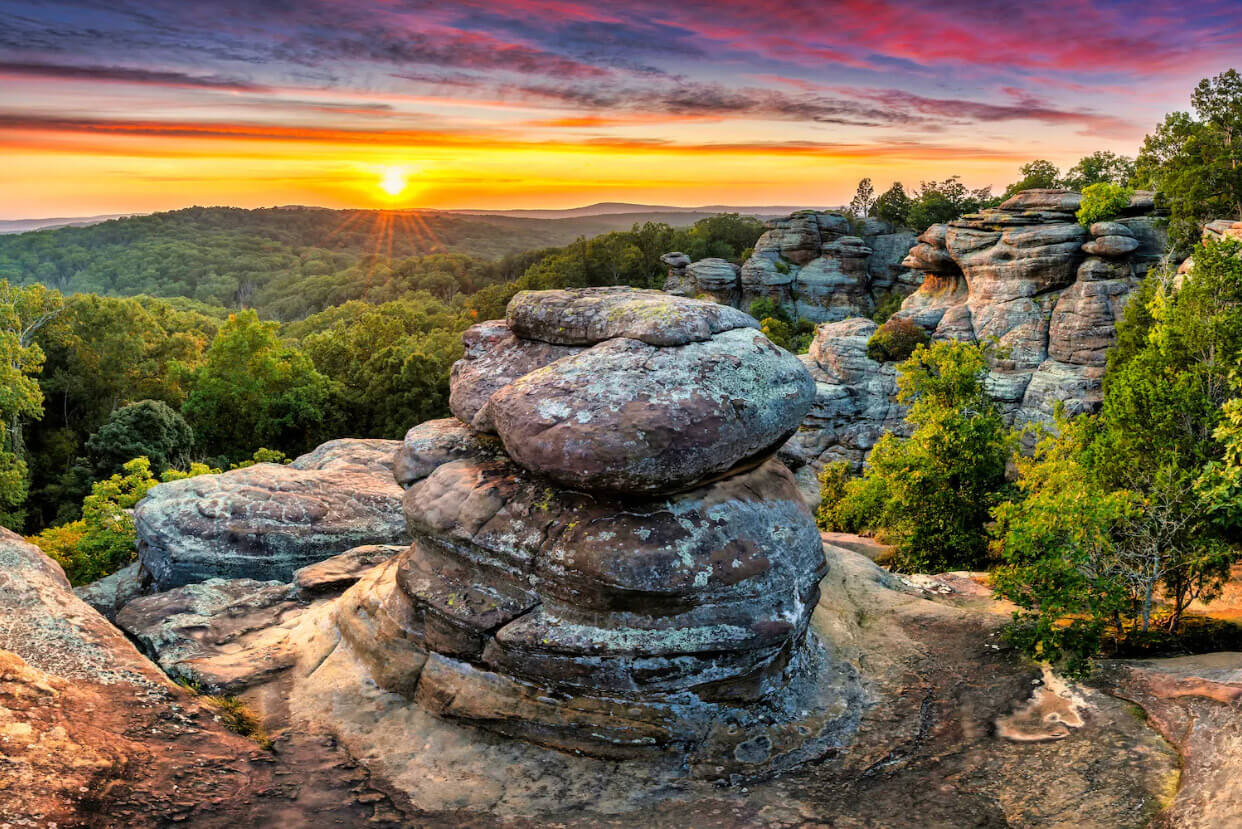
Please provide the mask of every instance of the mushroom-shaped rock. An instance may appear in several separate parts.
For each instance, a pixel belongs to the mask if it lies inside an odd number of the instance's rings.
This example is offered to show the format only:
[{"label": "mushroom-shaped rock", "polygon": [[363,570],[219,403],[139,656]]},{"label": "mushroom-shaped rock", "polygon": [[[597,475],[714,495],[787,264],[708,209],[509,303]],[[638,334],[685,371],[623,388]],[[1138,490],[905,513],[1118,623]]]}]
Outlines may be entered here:
[{"label": "mushroom-shaped rock", "polygon": [[670,268],[679,269],[683,269],[691,264],[691,259],[687,254],[678,251],[664,253],[660,258],[661,262]]},{"label": "mushroom-shaped rock", "polygon": [[646,493],[674,490],[724,472],[745,459],[771,451],[795,430],[812,403],[815,385],[800,361],[751,328],[729,330],[708,340],[662,349],[628,338],[614,339],[526,375],[493,395],[490,414],[509,455],[524,467],[571,487],[617,492]]},{"label": "mushroom-shaped rock", "polygon": [[219,474],[201,476],[157,485],[134,509],[140,562],[160,591],[214,577],[288,580],[299,568],[360,545],[401,543],[408,538],[400,508],[401,489],[393,479],[393,456],[399,444],[395,441],[367,440],[335,440],[286,465],[263,463]]},{"label": "mushroom-shaped rock", "polygon": [[1082,245],[1082,250],[1090,255],[1108,257],[1125,257],[1139,248],[1140,242],[1132,236],[1112,235],[1104,235]]},{"label": "mushroom-shaped rock", "polygon": [[591,345],[619,337],[634,339],[655,346],[674,346],[709,339],[712,335],[738,328],[758,328],[759,323],[738,309],[690,298],[670,295],[659,291],[619,287],[519,292],[511,301],[507,310],[507,320],[510,330],[521,338],[562,345]]}]

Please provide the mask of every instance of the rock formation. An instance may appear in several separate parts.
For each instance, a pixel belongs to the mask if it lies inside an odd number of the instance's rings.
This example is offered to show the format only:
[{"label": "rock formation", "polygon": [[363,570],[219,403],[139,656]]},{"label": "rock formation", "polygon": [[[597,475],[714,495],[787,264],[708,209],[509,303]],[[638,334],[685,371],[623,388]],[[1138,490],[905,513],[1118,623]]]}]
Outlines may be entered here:
[{"label": "rock formation", "polygon": [[384,544],[408,542],[400,505],[402,492],[393,480],[392,463],[398,441],[372,440],[334,440],[285,465],[262,463],[236,470],[157,485],[134,510],[140,564],[146,579],[162,590],[215,577],[289,580],[297,569],[362,544]]},{"label": "rock formation", "polygon": [[611,758],[676,756],[709,775],[760,774],[812,758],[847,736],[857,715],[840,668],[806,628],[824,569],[821,541],[788,470],[770,456],[798,424],[812,401],[813,384],[799,362],[754,330],[755,320],[730,308],[652,291],[586,289],[517,294],[505,321],[487,322],[467,332],[466,343],[492,342],[490,349],[471,348],[452,374],[456,419],[424,423],[409,432],[394,463],[414,544],[337,601],[332,621],[377,684],[440,716],[547,746]]},{"label": "rock formation", "polygon": [[693,262],[683,253],[670,253],[661,258],[670,267],[665,290],[676,295],[700,297],[745,310],[757,299],[770,299],[785,309],[789,316],[819,322],[837,321],[850,316],[871,316],[879,302],[890,294],[907,295],[917,288],[921,275],[901,263],[915,240],[915,234],[871,217],[856,225],[853,219],[835,212],[801,211],[788,217],[769,221],[750,258],[740,268],[714,257]]},{"label": "rock formation", "polygon": [[[903,262],[924,275],[921,285],[893,316],[910,318],[936,338],[986,343],[992,347],[988,387],[1011,423],[1050,422],[1058,403],[1070,414],[1093,410],[1099,403],[1107,350],[1115,340],[1115,324],[1131,291],[1164,254],[1165,240],[1155,218],[1149,194],[1138,193],[1123,217],[1084,228],[1075,221],[1080,195],[1065,190],[1027,190],[994,208],[927,229]],[[809,488],[815,471],[825,463],[841,459],[860,464],[877,438],[886,431],[901,431],[904,413],[896,401],[895,367],[868,359],[864,347],[877,326],[867,319],[850,319],[820,327],[804,361],[817,381],[817,403],[784,454],[794,462],[811,464],[801,478]]]}]

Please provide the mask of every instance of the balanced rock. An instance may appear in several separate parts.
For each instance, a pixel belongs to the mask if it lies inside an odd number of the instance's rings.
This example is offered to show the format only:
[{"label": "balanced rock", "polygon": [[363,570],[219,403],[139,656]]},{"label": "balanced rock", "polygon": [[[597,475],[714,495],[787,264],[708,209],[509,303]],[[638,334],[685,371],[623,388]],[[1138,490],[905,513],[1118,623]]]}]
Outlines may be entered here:
[{"label": "balanced rock", "polygon": [[[408,432],[393,463],[413,544],[374,569],[311,621],[324,652],[302,658],[348,674],[361,664],[372,683],[439,717],[545,746],[605,758],[644,758],[700,770],[704,776],[761,775],[811,759],[850,738],[859,716],[859,693],[853,669],[834,660],[808,628],[826,566],[820,537],[789,470],[771,456],[807,412],[815,385],[800,361],[773,345],[736,309],[627,288],[518,294],[508,309],[508,323],[486,323],[465,336],[468,344],[490,338],[513,349],[551,340],[573,352],[516,378],[469,347],[452,383],[479,385],[454,394],[487,399],[468,424],[455,418],[423,423]],[[338,680],[310,677],[305,698],[333,698]],[[480,417],[496,427],[496,437],[479,430]]]},{"label": "balanced rock", "polygon": [[401,490],[393,478],[393,458],[399,442],[381,440],[336,440],[325,444],[287,465],[263,463],[227,472],[174,481],[156,486],[134,509],[138,551],[142,568],[160,591],[214,577],[289,580],[299,568],[363,544],[390,544],[408,540],[400,507]]},{"label": "balanced rock", "polygon": [[[676,495],[620,500],[552,487],[515,464],[495,445],[480,444],[473,455],[445,461],[406,490],[405,510],[415,541],[410,549],[344,594],[333,613],[341,634],[379,683],[441,716],[557,748],[616,758],[731,753],[741,741],[759,740],[740,766],[752,771],[777,768],[823,750],[852,727],[852,708],[816,703],[813,676],[829,668],[829,658],[807,639],[807,626],[825,567],[818,533],[787,469],[776,460]],[[427,465],[446,456],[436,445],[469,443],[446,435],[453,427],[442,421],[415,427],[405,445],[427,448]],[[769,728],[787,728],[802,715],[818,725],[787,745],[775,746]],[[706,737],[721,718],[735,724],[729,736]],[[736,770],[738,759],[720,760]]]}]

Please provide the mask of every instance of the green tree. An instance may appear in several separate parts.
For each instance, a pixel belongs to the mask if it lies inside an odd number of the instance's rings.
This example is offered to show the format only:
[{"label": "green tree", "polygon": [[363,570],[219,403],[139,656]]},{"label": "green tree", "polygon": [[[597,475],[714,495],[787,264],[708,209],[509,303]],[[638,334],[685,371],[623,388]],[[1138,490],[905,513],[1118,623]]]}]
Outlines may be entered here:
[{"label": "green tree", "polygon": [[144,400],[114,410],[107,422],[85,443],[95,476],[106,477],[119,471],[130,460],[137,457],[146,457],[157,474],[173,467],[183,467],[188,465],[194,441],[193,432],[181,414],[161,401]]},{"label": "green tree", "polygon": [[1202,224],[1211,219],[1229,217],[1242,218],[1242,75],[1231,69],[1213,78],[1201,80],[1192,95],[1193,113],[1172,112],[1145,140],[1136,162],[1136,182],[1155,189],[1170,211],[1170,237],[1181,249],[1188,250],[1198,241]]},{"label": "green tree", "polygon": [[1098,151],[1083,158],[1065,174],[1061,182],[1064,187],[1080,192],[1092,184],[1106,183],[1122,186],[1130,185],[1135,175],[1135,161],[1131,158],[1108,151]]},{"label": "green tree", "polygon": [[1081,225],[1088,228],[1094,223],[1113,219],[1119,216],[1129,205],[1134,191],[1124,186],[1108,183],[1096,183],[1087,186],[1083,191],[1080,207],[1076,214],[1076,218]]},{"label": "green tree", "polygon": [[915,192],[908,215],[909,226],[920,232],[934,224],[947,222],[995,203],[989,188],[970,190],[960,181],[960,177],[954,176],[941,182],[934,181],[922,182],[919,189]]},{"label": "green tree", "polygon": [[860,181],[849,206],[850,213],[859,218],[865,218],[871,214],[876,201],[874,187],[870,178],[865,178]]},{"label": "green tree", "polygon": [[902,227],[908,225],[912,201],[905,191],[901,182],[895,182],[891,187],[877,198],[873,211],[874,216],[890,222],[895,226]]},{"label": "green tree", "polygon": [[15,287],[6,280],[0,280],[0,524],[19,528],[25,521],[23,507],[29,488],[28,471],[23,435],[23,420],[40,418],[43,412],[43,394],[35,378],[42,369],[45,354],[34,339],[38,331],[58,315],[61,308],[61,294],[38,285],[22,288]]},{"label": "green tree", "polygon": [[253,310],[231,315],[214,339],[191,382],[192,389],[181,410],[192,427],[200,446],[208,453],[235,459],[247,456],[259,445],[272,446],[297,455],[331,433],[335,424],[330,406],[334,393],[332,382],[316,370],[308,355],[277,338],[277,323],[261,321]]},{"label": "green tree", "polygon": [[1019,172],[1021,177],[1018,181],[1011,184],[1005,191],[1002,198],[1007,199],[1019,192],[1030,189],[1050,189],[1059,187],[1060,177],[1060,170],[1052,162],[1041,159],[1037,159],[1021,166]]},{"label": "green tree", "polygon": [[912,356],[898,367],[898,401],[910,407],[906,419],[914,431],[906,440],[887,433],[875,444],[863,476],[844,485],[844,495],[826,507],[822,515],[849,515],[854,528],[877,529],[896,546],[894,566],[909,571],[979,568],[987,562],[989,512],[1000,500],[1005,488],[1005,470],[1016,441],[982,385],[988,369],[987,357],[978,345],[956,342],[938,342],[916,348]]}]

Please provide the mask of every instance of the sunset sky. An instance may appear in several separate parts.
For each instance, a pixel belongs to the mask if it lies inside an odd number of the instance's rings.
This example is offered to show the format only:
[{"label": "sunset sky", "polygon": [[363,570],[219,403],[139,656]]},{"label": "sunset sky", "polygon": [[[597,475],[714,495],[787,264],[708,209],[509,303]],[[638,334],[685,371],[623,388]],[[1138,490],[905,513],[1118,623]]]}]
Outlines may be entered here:
[{"label": "sunset sky", "polygon": [[71,216],[213,204],[252,206],[298,203],[342,207],[564,207],[611,200],[687,205],[719,203],[825,206],[846,203],[859,177],[870,176],[878,187],[961,174],[968,185],[1004,187],[1022,162],[1041,156],[1065,166],[1097,148],[1132,154],[1164,112],[1185,108],[1197,79],[1242,65],[1242,8],[1237,0],[1154,2],[875,0],[764,3],[744,0],[525,0],[521,2],[382,0],[84,0],[80,2],[0,2],[0,218]]}]

